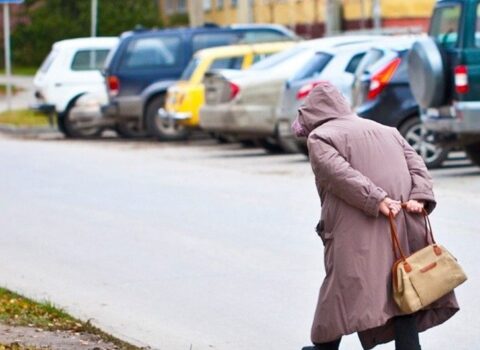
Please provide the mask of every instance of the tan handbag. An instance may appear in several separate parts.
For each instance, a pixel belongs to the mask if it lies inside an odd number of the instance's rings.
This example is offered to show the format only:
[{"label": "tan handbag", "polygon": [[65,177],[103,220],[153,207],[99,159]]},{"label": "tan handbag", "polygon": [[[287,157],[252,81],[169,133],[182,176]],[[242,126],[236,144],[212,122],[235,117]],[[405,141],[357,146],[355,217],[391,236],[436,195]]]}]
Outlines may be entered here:
[{"label": "tan handbag", "polygon": [[429,305],[451,291],[459,285],[466,281],[467,277],[454,256],[449,253],[445,248],[435,242],[427,212],[424,209],[423,214],[425,221],[425,231],[426,247],[421,249],[406,258],[400,246],[394,216],[390,213],[389,218],[394,256],[397,259],[393,266],[392,271],[393,295],[395,301],[401,310],[406,313],[413,313]]}]

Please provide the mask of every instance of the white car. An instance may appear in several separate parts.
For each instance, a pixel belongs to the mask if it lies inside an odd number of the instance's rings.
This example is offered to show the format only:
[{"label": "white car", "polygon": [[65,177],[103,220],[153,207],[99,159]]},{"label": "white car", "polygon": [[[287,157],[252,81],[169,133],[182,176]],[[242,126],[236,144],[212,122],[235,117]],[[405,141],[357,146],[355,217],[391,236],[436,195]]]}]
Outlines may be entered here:
[{"label": "white car", "polygon": [[67,137],[90,137],[98,135],[102,131],[102,127],[86,127],[72,117],[72,110],[79,99],[84,95],[95,96],[98,101],[107,101],[106,87],[101,72],[106,58],[111,49],[118,45],[118,37],[93,37],[91,38],[79,38],[60,41],[55,43],[50,52],[35,75],[34,82],[36,103],[33,107],[34,109],[50,115],[55,114],[59,128]]}]

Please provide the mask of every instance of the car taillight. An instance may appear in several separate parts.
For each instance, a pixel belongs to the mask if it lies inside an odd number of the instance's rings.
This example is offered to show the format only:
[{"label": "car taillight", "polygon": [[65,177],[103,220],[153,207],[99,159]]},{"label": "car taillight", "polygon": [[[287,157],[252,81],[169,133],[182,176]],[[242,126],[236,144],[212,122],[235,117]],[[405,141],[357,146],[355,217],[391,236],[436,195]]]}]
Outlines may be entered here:
[{"label": "car taillight", "polygon": [[237,96],[240,91],[240,87],[237,85],[231,82],[229,82],[230,92],[230,100],[232,100]]},{"label": "car taillight", "polygon": [[454,72],[454,76],[455,82],[456,92],[460,94],[464,94],[468,93],[469,89],[468,78],[468,72],[467,67],[463,65],[460,65],[455,67]]},{"label": "car taillight", "polygon": [[368,93],[367,98],[368,100],[372,100],[376,98],[384,89],[388,84],[392,78],[397,69],[401,62],[401,58],[396,58],[391,61],[384,67],[372,76]]},{"label": "car taillight", "polygon": [[109,92],[111,96],[115,96],[118,95],[120,88],[120,83],[119,79],[115,76],[108,76],[107,80]]},{"label": "car taillight", "polygon": [[298,91],[296,95],[296,99],[299,100],[306,98],[311,91],[320,83],[318,82],[311,82],[313,83],[309,83],[301,87]]}]

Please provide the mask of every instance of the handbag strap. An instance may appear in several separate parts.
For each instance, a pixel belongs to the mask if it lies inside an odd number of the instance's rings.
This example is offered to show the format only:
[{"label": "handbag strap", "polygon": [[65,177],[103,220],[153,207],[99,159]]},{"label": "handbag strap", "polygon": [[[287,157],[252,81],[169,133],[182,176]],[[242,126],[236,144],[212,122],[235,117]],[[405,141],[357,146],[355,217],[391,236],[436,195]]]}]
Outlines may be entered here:
[{"label": "handbag strap", "polygon": [[[395,258],[397,259],[401,258],[404,262],[407,259],[403,251],[399,242],[398,233],[393,213],[390,209],[389,216],[389,222],[391,234],[392,244],[392,248]],[[436,242],[434,238],[429,218],[428,213],[425,209],[422,209],[422,213],[424,218],[425,226],[425,237],[426,245],[432,244],[436,246]],[[402,208],[405,209],[406,207],[406,203],[402,203]]]}]

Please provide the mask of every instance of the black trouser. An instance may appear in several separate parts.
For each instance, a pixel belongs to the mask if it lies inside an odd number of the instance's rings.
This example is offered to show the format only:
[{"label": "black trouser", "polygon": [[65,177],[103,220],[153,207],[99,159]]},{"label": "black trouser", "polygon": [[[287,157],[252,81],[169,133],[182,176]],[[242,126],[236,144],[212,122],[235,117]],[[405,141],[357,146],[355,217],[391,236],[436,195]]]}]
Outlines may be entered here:
[{"label": "black trouser", "polygon": [[[394,317],[395,343],[396,350],[421,350],[418,333],[416,326],[416,321],[414,315],[408,315],[404,316]],[[338,350],[341,339],[327,343],[315,344],[315,348],[319,350]]]}]

